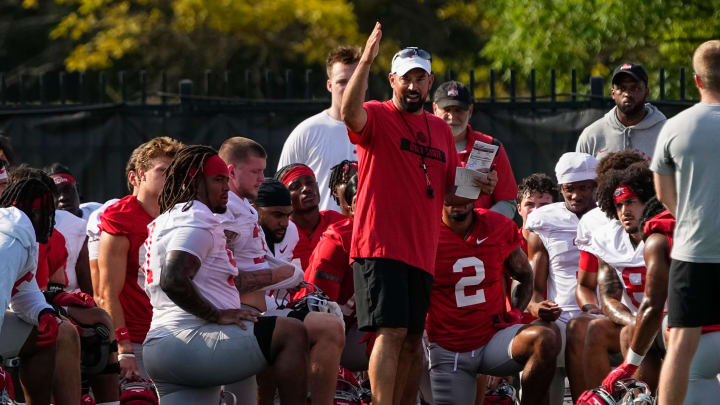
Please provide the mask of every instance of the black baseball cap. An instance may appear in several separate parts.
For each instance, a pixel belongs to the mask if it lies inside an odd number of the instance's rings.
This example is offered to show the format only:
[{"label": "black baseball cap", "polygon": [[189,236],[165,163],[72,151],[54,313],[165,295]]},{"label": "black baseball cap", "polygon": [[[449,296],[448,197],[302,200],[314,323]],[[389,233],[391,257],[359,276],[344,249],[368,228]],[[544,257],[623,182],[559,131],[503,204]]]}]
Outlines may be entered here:
[{"label": "black baseball cap", "polygon": [[628,63],[624,63],[619,66],[614,70],[611,83],[612,81],[613,85],[616,81],[616,79],[620,74],[625,74],[629,75],[638,81],[643,81],[647,86],[648,80],[648,76],[644,69],[641,65],[637,64]]},{"label": "black baseball cap", "polygon": [[443,108],[450,106],[457,106],[464,110],[468,110],[473,101],[470,91],[465,85],[457,81],[448,81],[439,85],[435,92],[433,101],[438,107]]}]

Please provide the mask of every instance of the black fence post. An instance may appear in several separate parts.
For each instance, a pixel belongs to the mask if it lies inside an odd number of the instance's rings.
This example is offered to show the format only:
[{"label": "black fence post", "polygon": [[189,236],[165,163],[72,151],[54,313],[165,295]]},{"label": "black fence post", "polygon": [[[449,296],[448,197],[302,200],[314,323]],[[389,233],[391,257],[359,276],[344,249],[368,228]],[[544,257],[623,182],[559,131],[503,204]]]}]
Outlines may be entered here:
[{"label": "black fence post", "polygon": [[660,100],[664,100],[665,98],[665,69],[660,67],[659,72],[659,96]]},{"label": "black fence post", "polygon": [[511,102],[515,103],[516,101],[516,78],[515,71],[514,69],[510,69],[510,98]]},{"label": "black fence post", "polygon": [[311,98],[311,83],[310,85],[311,79],[311,74],[312,70],[311,69],[307,69],[305,70],[304,81],[305,87],[304,98],[308,100]]},{"label": "black fence post", "polygon": [[469,72],[469,87],[471,98],[474,100],[475,76],[474,69],[471,69]]},{"label": "black fence post", "polygon": [[60,98],[61,104],[66,104],[67,97],[66,92],[66,73],[62,70],[59,74],[59,84]]},{"label": "black fence post", "polygon": [[46,103],[46,99],[44,81],[45,83],[44,77],[44,73],[39,73],[37,78],[38,84],[39,96],[41,104],[45,104]]},{"label": "black fence post", "polygon": [[162,94],[161,101],[163,105],[166,105],[168,100],[167,93],[168,88],[167,87],[167,72],[163,70],[161,73],[161,90]]},{"label": "black fence post", "polygon": [[99,95],[100,103],[105,103],[106,99],[106,92],[105,73],[106,72],[102,71],[99,74]]},{"label": "black fence post", "polygon": [[5,74],[4,72],[0,72],[0,104],[5,105],[6,103],[6,81]]},{"label": "black fence post", "polygon": [[210,89],[211,85],[211,81],[212,71],[208,69],[207,68],[204,72],[204,94],[205,96],[209,96],[211,92]]},{"label": "black fence post", "polygon": [[179,90],[180,100],[183,105],[190,102],[189,96],[190,98],[193,93],[193,81],[189,79],[183,79],[179,81]]},{"label": "black fence post", "polygon": [[231,93],[230,90],[230,72],[227,70],[225,70],[223,76],[223,96],[225,97],[229,97]]},{"label": "black fence post", "polygon": [[286,69],[285,72],[285,98],[287,99],[291,99],[293,94],[292,83],[292,73],[290,69]]},{"label": "black fence post", "polygon": [[599,76],[590,76],[590,101],[591,107],[596,108],[600,108],[603,106],[604,86],[604,81],[603,77]]},{"label": "black fence post", "polygon": [[78,101],[83,104],[87,104],[88,102],[87,97],[86,80],[85,73],[83,72],[79,72],[78,75]]},{"label": "black fence post", "polygon": [[19,78],[19,86],[20,104],[22,105],[26,104],[25,84],[24,73],[20,73]]},{"label": "black fence post", "polygon": [[264,93],[264,97],[267,99],[272,99],[271,72],[269,69],[265,69],[264,72],[264,82],[265,86]]},{"label": "black fence post", "polygon": [[126,72],[124,71],[120,71],[119,74],[119,84],[121,91],[121,98],[123,103],[127,103],[127,89]]},{"label": "black fence post", "polygon": [[571,99],[573,102],[577,101],[577,71],[574,67],[571,71]]},{"label": "black fence post", "polygon": [[535,69],[531,69],[530,74],[530,79],[529,83],[530,89],[530,99],[531,103],[535,103],[536,101],[536,71]]},{"label": "black fence post", "polygon": [[145,105],[146,103],[147,105],[147,86],[146,71],[142,69],[139,73],[139,78],[141,89],[141,104]]},{"label": "black fence post", "polygon": [[491,69],[489,73],[489,80],[490,100],[491,102],[495,102],[496,97],[495,86],[495,73],[494,69]]},{"label": "black fence post", "polygon": [[685,71],[685,67],[681,67],[680,70],[680,100],[685,100],[686,98],[686,84]]}]

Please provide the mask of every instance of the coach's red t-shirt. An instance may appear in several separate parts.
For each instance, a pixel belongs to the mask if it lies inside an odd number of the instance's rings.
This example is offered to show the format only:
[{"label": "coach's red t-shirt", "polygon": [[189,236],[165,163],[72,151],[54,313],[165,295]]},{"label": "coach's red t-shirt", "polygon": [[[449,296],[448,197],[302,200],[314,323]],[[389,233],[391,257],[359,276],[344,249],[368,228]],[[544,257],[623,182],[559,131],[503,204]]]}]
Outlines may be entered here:
[{"label": "coach's red t-shirt", "polygon": [[[330,225],[325,232],[314,250],[309,261],[309,265],[305,272],[305,280],[316,285],[332,300],[341,305],[346,303],[354,294],[354,280],[349,258],[353,224],[353,218],[348,218]],[[296,296],[303,297],[307,292],[302,290]]]},{"label": "coach's red t-shirt", "polygon": [[[60,271],[65,272],[65,267],[68,256],[68,252],[66,248],[66,242],[64,236],[56,229],[54,229],[47,243],[39,244],[38,259],[38,266],[36,274],[36,280],[40,290],[46,290],[49,279],[55,272]],[[67,277],[65,274],[65,281],[67,285]]]},{"label": "coach's red t-shirt", "polygon": [[[516,200],[518,190],[516,181],[507,155],[503,145],[501,143],[493,161],[498,177],[498,181],[494,191],[491,195],[483,194],[476,200],[475,208],[490,208],[499,201],[512,200]],[[466,162],[476,140],[489,144],[493,144],[493,137],[478,131],[475,131],[468,125],[466,149],[458,154],[458,159],[464,166]]]},{"label": "coach's red t-shirt", "polygon": [[445,226],[441,226],[430,305],[427,318],[427,330],[429,341],[449,350],[457,352],[466,352],[484,346],[498,330],[494,326],[494,315],[505,313],[505,293],[503,289],[504,262],[510,254],[520,243],[515,223],[501,214],[485,209],[477,209],[475,225],[466,240]]},{"label": "coach's red t-shirt", "polygon": [[301,266],[303,270],[307,269],[309,264],[310,258],[322,235],[329,226],[334,223],[348,218],[346,216],[333,210],[320,211],[321,220],[315,229],[306,229],[298,227],[299,240],[293,251],[293,260],[300,258]]},{"label": "coach's red t-shirt", "polygon": [[[372,101],[363,104],[369,118],[364,129],[359,133],[348,131],[351,142],[356,144],[359,161],[358,187],[351,253],[351,258],[383,258],[397,260],[433,274],[439,233],[441,212],[446,187],[454,183],[457,156],[451,130],[443,120],[425,111],[420,115],[400,112],[390,100],[384,102]],[[434,193],[434,198],[428,198],[426,177],[421,167],[423,154]]]},{"label": "coach's red t-shirt", "polygon": [[145,255],[144,243],[148,235],[147,226],[153,219],[142,207],[135,196],[126,196],[106,209],[101,215],[101,221],[100,228],[102,232],[117,236],[121,235],[127,237],[130,243],[127,259],[125,282],[119,298],[124,314],[126,325],[130,334],[132,343],[143,343],[152,319],[152,309],[149,298],[144,290],[145,280],[141,265],[144,261]]}]

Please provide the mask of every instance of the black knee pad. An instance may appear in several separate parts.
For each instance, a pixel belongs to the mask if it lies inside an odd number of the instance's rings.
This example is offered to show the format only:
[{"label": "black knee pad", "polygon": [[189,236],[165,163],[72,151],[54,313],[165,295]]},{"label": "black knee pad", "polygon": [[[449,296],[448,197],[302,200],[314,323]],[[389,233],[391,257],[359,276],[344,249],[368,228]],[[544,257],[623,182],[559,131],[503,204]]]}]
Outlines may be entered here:
[{"label": "black knee pad", "polygon": [[110,354],[117,351],[117,341],[111,341],[111,332],[107,326],[101,323],[97,323],[94,325],[80,325],[82,329],[82,333],[80,337],[81,343],[81,371],[84,380],[101,374],[114,373],[119,372],[119,366],[117,362],[111,364]]}]

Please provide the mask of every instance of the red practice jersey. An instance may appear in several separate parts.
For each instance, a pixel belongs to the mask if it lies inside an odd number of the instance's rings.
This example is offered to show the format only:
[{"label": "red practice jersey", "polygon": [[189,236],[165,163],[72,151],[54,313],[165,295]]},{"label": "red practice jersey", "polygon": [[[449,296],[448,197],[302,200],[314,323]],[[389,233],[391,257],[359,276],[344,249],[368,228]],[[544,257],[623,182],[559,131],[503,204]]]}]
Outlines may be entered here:
[{"label": "red practice jersey", "polygon": [[485,345],[498,330],[494,327],[494,315],[505,313],[505,292],[503,288],[504,262],[513,250],[520,246],[520,239],[515,223],[501,214],[485,209],[475,209],[475,223],[468,237],[464,239],[445,226],[441,226],[440,237],[436,259],[435,274],[426,326],[429,341],[435,343],[448,350],[459,352],[464,352],[476,349]]},{"label": "red practice jersey", "polygon": [[144,289],[145,285],[145,278],[142,266],[146,259],[144,243],[148,235],[147,225],[154,219],[142,208],[135,196],[127,196],[109,207],[101,215],[101,231],[113,235],[127,237],[130,243],[127,255],[127,261],[125,279],[119,298],[124,314],[126,326],[134,343],[143,343],[151,322],[152,314],[152,309],[149,298]]},{"label": "red practice jersey", "polygon": [[[309,261],[309,265],[305,272],[304,280],[316,285],[332,300],[341,305],[345,304],[354,294],[354,281],[352,268],[350,264],[350,247],[352,235],[353,219],[349,218],[331,224],[323,234]],[[304,288],[298,293],[298,297],[304,296],[307,292]]]},{"label": "red practice jersey", "polygon": [[308,267],[311,255],[320,240],[321,236],[330,225],[347,218],[346,216],[333,210],[320,211],[321,218],[319,223],[314,230],[303,229],[298,226],[299,240],[293,251],[293,259],[294,263],[299,258],[301,268],[305,271]]},{"label": "red practice jersey", "polygon": [[[47,243],[39,244],[38,259],[38,265],[36,275],[36,280],[40,290],[46,291],[50,276],[54,275],[56,271],[61,271],[65,272],[65,267],[68,256],[68,252],[66,248],[66,242],[64,236],[56,229],[54,229]],[[67,285],[67,274],[64,277]]]}]

